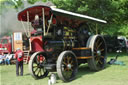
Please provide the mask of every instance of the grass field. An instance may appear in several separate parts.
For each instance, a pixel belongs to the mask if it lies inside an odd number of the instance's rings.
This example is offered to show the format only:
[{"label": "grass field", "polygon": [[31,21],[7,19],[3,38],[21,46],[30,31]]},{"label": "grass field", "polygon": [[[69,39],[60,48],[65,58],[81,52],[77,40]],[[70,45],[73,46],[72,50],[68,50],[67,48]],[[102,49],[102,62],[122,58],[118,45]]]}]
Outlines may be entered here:
[{"label": "grass field", "polygon": [[[128,85],[128,55],[124,54],[121,54],[119,58],[118,57],[118,61],[122,61],[126,64],[125,66],[115,65],[107,65],[107,67],[105,69],[98,72],[94,72],[90,71],[87,65],[85,64],[84,66],[84,64],[79,67],[79,71],[76,77],[76,79],[70,82],[66,83],[63,82],[59,79],[57,79],[57,83],[54,85]],[[0,66],[0,85],[48,85],[48,77],[44,78],[45,79],[36,80],[29,74],[28,67],[27,65],[24,65],[24,76],[20,77],[22,76],[16,77],[16,74],[15,69],[16,69],[15,65],[9,65],[11,66],[2,65],[4,66]],[[110,54],[109,56],[108,54],[108,59],[106,60],[109,60],[114,56],[116,55],[114,54]]]}]

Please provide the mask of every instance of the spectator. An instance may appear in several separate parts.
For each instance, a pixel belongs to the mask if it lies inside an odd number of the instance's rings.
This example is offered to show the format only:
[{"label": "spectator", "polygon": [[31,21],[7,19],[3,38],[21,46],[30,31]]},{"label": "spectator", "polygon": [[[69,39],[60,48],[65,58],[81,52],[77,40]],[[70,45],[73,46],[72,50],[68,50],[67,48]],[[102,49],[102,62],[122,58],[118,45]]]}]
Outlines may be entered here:
[{"label": "spectator", "polygon": [[19,67],[20,69],[20,75],[23,76],[23,57],[24,55],[23,50],[22,52],[20,48],[17,48],[15,55],[16,61],[16,75],[19,76]]},{"label": "spectator", "polygon": [[4,62],[6,57],[3,52],[1,56],[0,54],[0,64],[5,64],[5,62]]},{"label": "spectator", "polygon": [[6,57],[5,62],[7,65],[10,65],[10,61],[12,58],[12,56],[9,52]]}]

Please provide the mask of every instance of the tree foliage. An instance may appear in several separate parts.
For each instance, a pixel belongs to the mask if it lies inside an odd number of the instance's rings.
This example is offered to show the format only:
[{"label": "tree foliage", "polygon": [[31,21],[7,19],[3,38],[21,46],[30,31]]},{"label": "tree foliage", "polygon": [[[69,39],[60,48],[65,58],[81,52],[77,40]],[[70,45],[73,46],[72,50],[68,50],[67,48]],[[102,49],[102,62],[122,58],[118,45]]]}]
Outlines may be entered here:
[{"label": "tree foliage", "polygon": [[[128,20],[128,0],[50,0],[52,1],[56,4],[58,8],[61,8],[67,10],[84,14],[98,18],[106,20],[108,23],[105,25],[100,26],[95,24],[96,25],[92,25],[96,28],[97,26],[99,29],[98,30],[100,33],[114,35],[123,35],[128,36],[128,24],[127,26]],[[100,28],[98,27],[102,27],[103,29]]]},{"label": "tree foliage", "polygon": [[[93,24],[91,25],[95,28],[98,28],[98,31],[103,34],[118,35],[124,35],[128,36],[128,24],[127,26],[128,22],[128,0],[27,0],[28,3],[33,4],[38,1],[47,2],[45,1],[50,1],[54,3],[57,7],[58,8],[65,9],[63,10],[68,10],[73,12],[80,13],[86,15],[87,15],[101,19],[106,20],[108,23],[105,25]],[[12,2],[12,0],[8,0],[10,1],[5,1],[7,4],[7,2],[11,4],[11,6],[15,8],[15,9],[19,8],[23,5],[22,0],[15,0],[17,4],[17,5]],[[6,8],[9,6],[2,5],[2,8],[6,7]],[[95,31],[95,29],[92,30]],[[102,30],[101,28],[102,26]]]}]

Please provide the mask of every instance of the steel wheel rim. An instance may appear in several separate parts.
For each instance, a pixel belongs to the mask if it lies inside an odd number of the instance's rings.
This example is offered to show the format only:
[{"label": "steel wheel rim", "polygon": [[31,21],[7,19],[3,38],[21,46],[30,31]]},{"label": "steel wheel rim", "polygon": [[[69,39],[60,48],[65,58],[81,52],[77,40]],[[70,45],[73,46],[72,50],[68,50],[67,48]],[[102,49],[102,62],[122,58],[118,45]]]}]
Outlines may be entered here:
[{"label": "steel wheel rim", "polygon": [[58,60],[57,61],[57,71],[59,78],[63,80],[64,82],[68,82],[74,79],[78,70],[77,71],[78,67],[77,60],[75,54],[71,51],[63,51],[59,56]]},{"label": "steel wheel rim", "polygon": [[65,78],[66,80],[71,79],[73,78],[75,74],[74,75],[75,71],[76,68],[74,67],[76,66],[74,57],[72,56],[75,56],[71,54],[68,54],[64,55],[64,59],[63,57],[61,68],[62,68],[61,71],[62,69],[62,74]]},{"label": "steel wheel rim", "polygon": [[[41,54],[37,54],[34,58],[32,62],[32,70],[35,77],[39,78],[39,79],[44,77],[47,76],[48,72],[42,65],[46,62],[46,60],[44,56],[40,53]],[[43,60],[40,59],[43,58]]]},{"label": "steel wheel rim", "polygon": [[106,46],[104,40],[103,41],[102,37],[98,36],[95,41],[94,45],[93,46],[93,54],[95,62],[97,67],[102,68],[104,67],[106,54]]}]

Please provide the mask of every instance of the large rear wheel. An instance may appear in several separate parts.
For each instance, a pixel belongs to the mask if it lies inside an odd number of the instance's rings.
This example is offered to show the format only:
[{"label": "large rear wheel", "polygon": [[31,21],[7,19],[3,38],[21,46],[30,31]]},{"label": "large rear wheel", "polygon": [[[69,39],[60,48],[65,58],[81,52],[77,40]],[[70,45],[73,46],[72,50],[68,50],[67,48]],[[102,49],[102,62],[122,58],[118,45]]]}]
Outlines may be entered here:
[{"label": "large rear wheel", "polygon": [[91,48],[92,56],[92,58],[87,60],[88,64],[90,68],[91,69],[96,71],[100,70],[104,68],[106,63],[106,59],[107,55],[106,57],[107,51],[107,50],[106,46],[105,41],[102,36],[98,35],[94,35],[90,37],[87,42],[87,47]]},{"label": "large rear wheel", "polygon": [[66,82],[70,81],[74,79],[78,70],[78,65],[77,60],[75,54],[71,51],[65,51],[61,53],[58,58],[57,63],[57,72],[60,79]]},{"label": "large rear wheel", "polygon": [[29,64],[29,70],[32,76],[36,79],[40,79],[46,77],[48,75],[48,71],[45,69],[43,65],[46,63],[46,54],[42,52],[37,52],[33,54],[30,59]]}]

